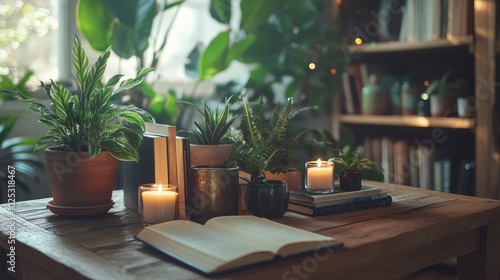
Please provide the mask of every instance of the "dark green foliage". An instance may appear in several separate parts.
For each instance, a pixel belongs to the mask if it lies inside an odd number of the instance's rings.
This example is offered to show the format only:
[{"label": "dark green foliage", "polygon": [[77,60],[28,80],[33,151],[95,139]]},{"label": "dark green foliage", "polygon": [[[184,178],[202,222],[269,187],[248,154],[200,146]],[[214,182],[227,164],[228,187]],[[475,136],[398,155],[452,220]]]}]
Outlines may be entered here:
[{"label": "dark green foliage", "polygon": [[227,133],[237,116],[230,116],[229,109],[229,105],[230,99],[227,98],[221,111],[217,106],[215,109],[211,109],[207,104],[203,102],[203,110],[192,103],[187,101],[179,101],[179,103],[186,104],[196,109],[200,114],[202,118],[202,122],[195,121],[194,123],[195,127],[193,131],[188,133],[192,144],[205,145],[213,145],[228,144],[232,142]]},{"label": "dark green foliage", "polygon": [[360,170],[358,171],[364,170],[368,170],[375,169],[382,172],[385,171],[373,161],[366,158],[362,156],[359,152],[355,150],[353,151],[349,151],[349,146],[345,146],[343,153],[341,150],[334,150],[335,156],[328,160],[341,165],[347,170],[353,171]]},{"label": "dark green foliage", "polygon": [[116,75],[108,80],[105,84],[101,83],[111,48],[107,48],[93,65],[89,69],[89,61],[82,47],[79,39],[75,37],[72,52],[73,64],[80,92],[73,94],[56,81],[52,81],[50,86],[42,84],[53,104],[47,107],[39,101],[20,92],[16,92],[16,97],[28,103],[27,112],[34,112],[40,115],[39,121],[52,128],[45,135],[38,140],[35,146],[36,149],[54,148],[70,151],[88,151],[90,157],[96,157],[103,150],[109,151],[113,156],[120,160],[127,161],[137,160],[139,146],[142,140],[145,127],[144,121],[154,121],[150,114],[134,106],[126,106],[116,105],[111,102],[112,97],[120,92],[138,85],[153,68],[139,70],[136,78],[121,80],[122,75]]},{"label": "dark green foliage", "polygon": [[305,135],[308,130],[302,129],[296,131],[292,131],[289,126],[291,117],[292,118],[302,111],[309,109],[293,110],[293,99],[289,98],[285,106],[278,104],[275,108],[270,118],[267,118],[265,114],[265,105],[263,99],[261,99],[255,116],[247,98],[243,96],[243,115],[240,126],[241,132],[235,136],[234,154],[240,168],[254,175],[266,171],[270,171],[273,173],[285,173],[289,171],[296,170],[296,166],[299,159],[298,155],[300,147],[304,144]]},{"label": "dark green foliage", "polygon": [[43,168],[44,165],[40,158],[33,154],[33,150],[36,139],[27,137],[21,137],[7,138],[7,136],[14,126],[15,123],[18,118],[17,116],[0,116],[0,189],[7,189],[9,178],[9,166],[15,168],[15,177],[10,177],[14,179],[15,185],[29,192],[29,179],[38,182],[39,180],[39,173]]}]

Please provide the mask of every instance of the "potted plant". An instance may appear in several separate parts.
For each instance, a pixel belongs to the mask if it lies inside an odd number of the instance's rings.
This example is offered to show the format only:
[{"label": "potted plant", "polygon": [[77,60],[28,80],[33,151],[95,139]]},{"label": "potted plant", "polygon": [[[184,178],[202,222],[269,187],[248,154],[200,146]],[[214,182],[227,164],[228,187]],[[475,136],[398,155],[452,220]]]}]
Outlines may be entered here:
[{"label": "potted plant", "polygon": [[[376,169],[379,171],[383,172],[383,169],[379,166],[375,162],[364,157],[357,151],[349,151],[349,146],[345,146],[344,153],[339,150],[334,150],[335,156],[328,161],[332,161],[336,164],[339,164],[344,169],[339,172],[339,187],[338,187],[340,191],[353,191],[360,190],[362,186],[362,170],[371,169]],[[337,165],[334,167],[337,168]]]},{"label": "potted plant", "polygon": [[270,161],[278,150],[270,151],[270,153],[266,158],[262,152],[256,150],[242,139],[234,143],[234,153],[233,160],[237,162],[240,170],[251,175],[239,177],[248,183],[244,192],[244,199],[247,210],[252,214],[259,217],[271,218],[278,218],[284,215],[288,207],[289,195],[289,190],[285,181],[281,180],[267,180],[265,172]]},{"label": "potted plant", "polygon": [[263,170],[267,179],[280,180],[285,180],[290,189],[300,189],[302,186],[302,177],[300,171],[296,168],[299,164],[299,148],[305,144],[305,137],[308,130],[304,129],[292,130],[290,126],[290,120],[303,111],[310,109],[309,107],[298,110],[293,109],[293,99],[289,98],[283,109],[281,103],[276,105],[270,118],[265,115],[265,106],[263,98],[260,99],[255,116],[247,98],[243,96],[243,118],[240,125],[241,137],[237,137],[236,141],[244,141],[264,158],[268,159],[269,162]]},{"label": "potted plant", "polygon": [[138,159],[138,149],[143,137],[145,121],[154,121],[150,114],[134,106],[122,106],[113,104],[110,99],[117,93],[138,85],[153,68],[139,70],[136,78],[122,79],[122,75],[115,75],[102,85],[102,80],[111,49],[107,49],[91,67],[79,39],[75,36],[72,52],[73,64],[79,89],[77,93],[72,93],[57,82],[51,80],[51,85],[41,84],[52,102],[48,108],[39,101],[20,92],[15,92],[17,98],[29,104],[27,111],[40,114],[39,121],[52,128],[36,142],[35,149],[45,149],[46,165],[54,201],[47,205],[53,212],[71,215],[105,213],[112,207],[111,197],[116,173],[117,161],[133,161]]},{"label": "potted plant", "polygon": [[463,86],[462,81],[459,80],[455,81],[450,81],[451,71],[446,71],[444,75],[439,79],[432,82],[427,89],[427,92],[430,96],[430,112],[432,117],[450,117],[454,116],[456,112],[455,112],[457,97],[462,90]]},{"label": "potted plant", "polygon": [[[299,148],[304,142],[306,130],[302,130],[292,132],[289,126],[290,119],[305,109],[293,111],[293,99],[289,98],[286,105],[283,109],[279,104],[275,108],[270,119],[266,118],[264,102],[262,97],[257,108],[259,110],[255,116],[247,98],[242,97],[243,105],[243,117],[239,128],[234,136],[234,159],[242,171],[250,175],[240,177],[248,183],[245,193],[245,201],[248,211],[257,216],[275,218],[283,216],[287,209],[289,196],[289,189],[300,189],[302,185],[301,173],[297,169]],[[279,176],[294,174],[288,177]]]},{"label": "potted plant", "polygon": [[232,151],[232,142],[228,132],[236,117],[237,116],[230,116],[229,107],[230,98],[226,99],[222,109],[217,108],[211,109],[207,104],[203,102],[203,109],[198,108],[195,104],[187,101],[179,101],[179,103],[186,104],[196,109],[201,116],[201,122],[194,121],[195,128],[191,132],[186,132],[190,140],[190,161],[192,166],[197,165],[223,165],[231,159]]}]

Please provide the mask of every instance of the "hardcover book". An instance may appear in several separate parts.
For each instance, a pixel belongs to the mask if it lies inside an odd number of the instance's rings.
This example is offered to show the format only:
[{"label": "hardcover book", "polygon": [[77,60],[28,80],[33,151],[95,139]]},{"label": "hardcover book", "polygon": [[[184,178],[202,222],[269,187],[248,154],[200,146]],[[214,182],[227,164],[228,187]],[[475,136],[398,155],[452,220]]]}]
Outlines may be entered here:
[{"label": "hardcover book", "polygon": [[358,210],[367,209],[384,206],[389,206],[392,202],[392,198],[389,194],[388,196],[381,198],[365,201],[352,202],[344,204],[335,205],[320,207],[316,207],[306,206],[301,204],[297,204],[293,202],[289,202],[288,210],[312,216],[319,216],[346,212]]},{"label": "hardcover book", "polygon": [[334,193],[324,194],[310,194],[303,190],[290,190],[290,200],[296,200],[314,203],[330,201],[342,200],[363,197],[382,193],[380,188],[369,186],[362,186],[361,190],[345,192],[339,191],[334,188]]},{"label": "hardcover book", "polygon": [[277,257],[286,257],[326,247],[341,247],[343,243],[333,238],[285,225],[267,219],[249,216],[223,216],[212,218],[203,225],[194,222],[183,220],[177,220],[146,227],[134,237],[150,246],[207,274],[220,272],[248,265],[272,260]]},{"label": "hardcover book", "polygon": [[291,199],[289,201],[293,203],[302,205],[315,208],[323,207],[328,206],[346,204],[360,202],[365,201],[369,201],[373,200],[387,197],[389,195],[386,193],[382,193],[378,194],[367,196],[352,198],[344,199],[340,199],[331,201],[317,202],[307,202],[299,200],[295,200]]}]

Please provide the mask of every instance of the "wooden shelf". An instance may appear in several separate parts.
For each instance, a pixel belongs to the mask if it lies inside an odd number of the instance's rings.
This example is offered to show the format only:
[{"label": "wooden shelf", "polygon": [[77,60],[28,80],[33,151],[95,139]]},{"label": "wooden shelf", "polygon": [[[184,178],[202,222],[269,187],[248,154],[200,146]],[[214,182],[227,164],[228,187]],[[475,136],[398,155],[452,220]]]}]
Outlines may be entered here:
[{"label": "wooden shelf", "polygon": [[344,124],[370,125],[391,126],[420,127],[438,127],[442,128],[465,129],[472,129],[475,125],[474,119],[462,118],[431,117],[417,116],[397,116],[355,115],[342,115],[340,118],[340,122]]},{"label": "wooden shelf", "polygon": [[372,43],[357,45],[350,46],[349,51],[352,53],[372,54],[379,53],[394,52],[398,51],[402,52],[407,51],[412,51],[430,49],[434,49],[451,47],[462,46],[471,46],[472,50],[473,43],[473,39],[472,34],[468,36],[458,37],[451,39],[441,39],[430,41],[406,42],[402,42],[394,41],[390,42]]}]

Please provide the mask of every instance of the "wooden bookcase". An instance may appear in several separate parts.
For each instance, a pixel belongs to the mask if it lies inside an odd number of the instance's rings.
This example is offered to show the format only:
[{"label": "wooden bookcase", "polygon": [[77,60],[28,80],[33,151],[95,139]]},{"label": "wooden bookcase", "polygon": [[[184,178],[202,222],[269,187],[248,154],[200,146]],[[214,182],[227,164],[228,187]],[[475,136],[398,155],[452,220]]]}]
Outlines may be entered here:
[{"label": "wooden bookcase", "polygon": [[[500,123],[499,94],[496,90],[499,78],[496,71],[497,51],[495,47],[496,31],[500,21],[496,16],[498,8],[495,0],[458,0],[467,2],[472,15],[469,19],[470,31],[468,35],[456,37],[452,39],[438,39],[430,41],[406,42],[379,42],[348,46],[349,53],[358,55],[354,62],[367,62],[373,64],[403,64],[403,69],[407,69],[413,65],[422,71],[428,68],[442,67],[436,59],[448,55],[448,60],[452,68],[460,68],[463,75],[470,75],[473,86],[470,90],[470,96],[474,97],[476,104],[475,118],[441,117],[429,117],[414,115],[378,115],[344,114],[342,108],[342,101],[336,102],[332,120],[334,135],[341,138],[339,126],[346,126],[354,132],[359,145],[363,145],[366,139],[374,135],[393,137],[404,139],[424,138],[437,129],[444,131],[450,140],[436,148],[449,156],[453,156],[454,160],[470,157],[475,165],[474,183],[475,187],[474,195],[484,197],[500,199],[500,158],[499,145]],[[334,12],[342,19],[340,4],[361,2],[345,0],[346,1],[334,1]],[[452,176],[459,176],[456,167]]]}]

